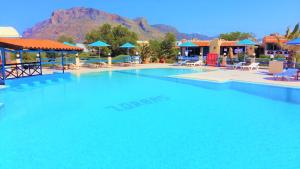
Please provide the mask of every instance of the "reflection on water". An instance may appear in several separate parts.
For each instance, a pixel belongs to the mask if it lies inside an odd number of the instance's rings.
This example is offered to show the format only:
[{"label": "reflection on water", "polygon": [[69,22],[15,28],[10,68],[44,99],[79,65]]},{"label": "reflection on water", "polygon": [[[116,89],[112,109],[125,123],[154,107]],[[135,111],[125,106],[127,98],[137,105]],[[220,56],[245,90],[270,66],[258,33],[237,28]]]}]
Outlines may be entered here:
[{"label": "reflection on water", "polygon": [[[147,72],[142,72],[144,73],[139,73],[138,75],[144,77],[151,78],[179,83],[184,84],[191,85],[207,89],[214,90],[226,90],[230,89],[245,93],[254,95],[270,99],[287,102],[295,104],[300,104],[300,89],[294,88],[283,87],[267,85],[262,84],[258,84],[239,82],[234,82],[220,83],[208,81],[203,81],[188,79],[175,78],[162,75],[159,75],[147,74]],[[129,75],[136,75],[138,74],[137,73],[126,71],[118,71],[118,73],[121,73]]]}]

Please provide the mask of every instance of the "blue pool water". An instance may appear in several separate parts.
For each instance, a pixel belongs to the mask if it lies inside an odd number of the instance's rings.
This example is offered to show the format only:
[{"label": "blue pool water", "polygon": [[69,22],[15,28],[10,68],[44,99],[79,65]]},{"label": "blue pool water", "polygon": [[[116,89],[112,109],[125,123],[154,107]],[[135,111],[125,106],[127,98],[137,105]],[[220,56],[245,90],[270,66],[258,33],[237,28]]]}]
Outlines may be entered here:
[{"label": "blue pool water", "polygon": [[195,72],[195,70],[169,69],[148,69],[85,74],[80,76],[64,75],[63,79],[60,75],[47,76],[19,80],[11,82],[11,87],[0,91],[0,169],[7,169],[296,169],[300,168],[300,90],[296,89],[267,86],[234,82],[222,84],[200,81],[183,80],[167,77],[178,74]]}]

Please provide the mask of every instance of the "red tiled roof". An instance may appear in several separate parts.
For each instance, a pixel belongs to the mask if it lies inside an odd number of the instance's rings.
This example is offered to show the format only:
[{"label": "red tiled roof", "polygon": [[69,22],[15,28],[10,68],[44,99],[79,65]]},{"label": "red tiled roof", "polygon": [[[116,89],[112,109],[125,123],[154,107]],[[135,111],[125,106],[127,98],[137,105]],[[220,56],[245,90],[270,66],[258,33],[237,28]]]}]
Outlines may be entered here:
[{"label": "red tiled roof", "polygon": [[270,43],[279,43],[277,42],[286,43],[288,41],[285,37],[281,36],[274,36],[270,35],[272,36],[265,36],[263,39],[263,44]]},{"label": "red tiled roof", "polygon": [[12,49],[16,50],[20,49],[37,50],[48,50],[67,51],[81,51],[84,49],[77,47],[70,46],[59,42],[50,40],[31,39],[17,38],[0,38],[0,47],[3,47]]},{"label": "red tiled roof", "polygon": [[194,41],[196,42],[192,42],[195,44],[202,47],[210,46],[210,42],[208,41]]},{"label": "red tiled roof", "polygon": [[221,45],[222,46],[224,47],[237,46],[237,41],[223,41]]}]

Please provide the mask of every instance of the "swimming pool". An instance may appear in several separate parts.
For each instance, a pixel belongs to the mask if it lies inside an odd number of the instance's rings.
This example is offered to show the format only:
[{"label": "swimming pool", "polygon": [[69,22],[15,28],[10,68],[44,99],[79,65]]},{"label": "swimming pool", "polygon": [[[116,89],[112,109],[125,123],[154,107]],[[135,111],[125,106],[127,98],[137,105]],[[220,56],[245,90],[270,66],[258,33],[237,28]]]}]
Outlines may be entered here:
[{"label": "swimming pool", "polygon": [[169,76],[185,73],[191,73],[198,70],[178,69],[146,69],[84,74],[77,76],[65,74],[63,78],[59,75],[36,77],[34,81],[26,79],[14,81],[11,87],[0,91],[0,137],[0,169],[31,169],[35,168],[48,169],[138,169],[222,169],[226,168],[235,169],[293,169],[300,168],[300,93],[299,89],[285,88],[235,82],[221,84],[208,82],[177,79]]}]

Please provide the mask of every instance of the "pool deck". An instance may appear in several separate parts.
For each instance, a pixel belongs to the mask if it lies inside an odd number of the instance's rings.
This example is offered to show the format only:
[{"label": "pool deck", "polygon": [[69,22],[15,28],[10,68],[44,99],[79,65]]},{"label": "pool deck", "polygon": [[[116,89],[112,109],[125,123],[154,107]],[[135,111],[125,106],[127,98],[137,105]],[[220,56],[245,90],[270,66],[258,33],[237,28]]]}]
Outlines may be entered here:
[{"label": "pool deck", "polygon": [[250,71],[234,70],[229,70],[222,68],[218,68],[213,71],[204,72],[200,73],[188,74],[175,76],[175,77],[188,79],[201,80],[212,81],[222,83],[233,81],[262,84],[273,85],[278,86],[293,87],[300,88],[300,81],[290,81],[284,80],[286,81],[279,80],[275,80],[272,75],[269,75],[267,70]]},{"label": "pool deck", "polygon": [[[141,65],[138,65],[127,67],[114,66],[110,68],[87,68],[83,67],[77,70],[68,70],[65,72],[69,72],[75,75],[80,76],[80,74],[87,73],[99,72],[110,71],[122,70],[139,69],[162,68],[185,68],[190,69],[209,70],[205,72],[188,74],[173,76],[179,78],[198,80],[213,81],[213,82],[224,83],[232,81],[237,81],[241,82],[254,83],[271,85],[298,88],[300,88],[300,81],[288,81],[274,80],[272,75],[269,75],[265,69],[261,69],[257,71],[230,70],[223,68],[209,67],[203,66],[192,67],[178,66],[174,66],[170,64],[145,64]],[[54,71],[50,69],[43,69],[43,74],[52,74]],[[62,71],[56,70],[54,72],[60,72]],[[0,85],[0,89],[4,87]]]}]

